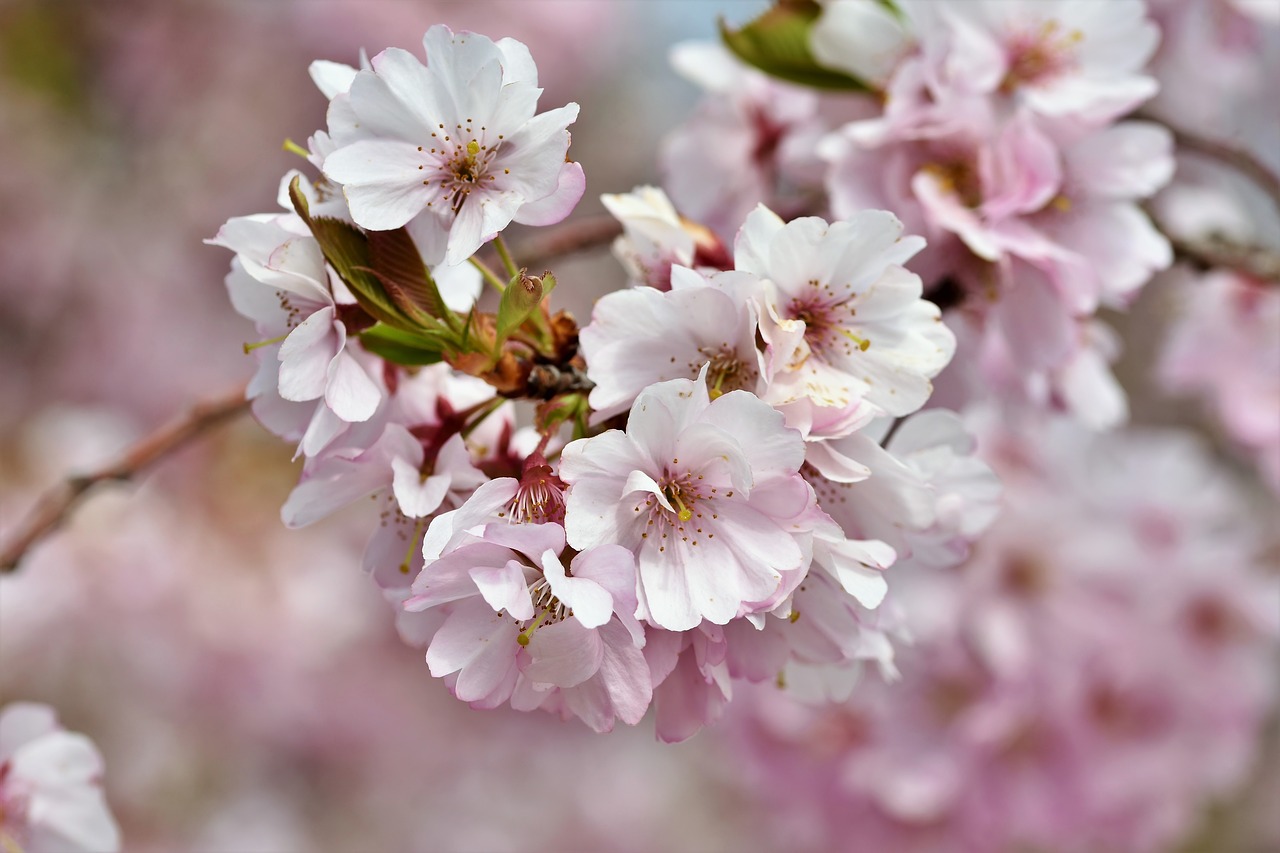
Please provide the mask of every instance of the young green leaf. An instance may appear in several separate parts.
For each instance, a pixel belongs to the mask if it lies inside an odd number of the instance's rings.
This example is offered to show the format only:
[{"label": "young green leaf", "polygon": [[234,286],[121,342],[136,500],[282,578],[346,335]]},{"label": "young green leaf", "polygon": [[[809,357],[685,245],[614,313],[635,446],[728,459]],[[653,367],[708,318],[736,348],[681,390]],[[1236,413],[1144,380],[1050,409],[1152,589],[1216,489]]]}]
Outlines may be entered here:
[{"label": "young green leaf", "polygon": [[726,46],[742,61],[770,75],[786,81],[813,88],[840,91],[872,91],[871,87],[864,82],[843,72],[821,66],[812,55],[809,39],[813,25],[821,13],[821,6],[814,0],[779,0],[774,6],[741,28],[731,29],[722,18],[719,23],[721,37]]}]

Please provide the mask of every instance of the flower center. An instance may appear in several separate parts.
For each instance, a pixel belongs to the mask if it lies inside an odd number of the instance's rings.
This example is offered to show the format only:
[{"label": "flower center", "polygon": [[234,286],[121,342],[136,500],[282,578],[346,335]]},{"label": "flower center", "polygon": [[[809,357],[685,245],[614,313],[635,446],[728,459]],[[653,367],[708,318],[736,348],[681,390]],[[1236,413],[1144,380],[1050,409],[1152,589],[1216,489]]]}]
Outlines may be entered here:
[{"label": "flower center", "polygon": [[656,539],[659,551],[665,551],[670,539],[677,537],[682,542],[695,547],[701,537],[714,538],[714,532],[704,533],[704,525],[719,517],[714,511],[714,500],[719,497],[733,498],[733,490],[722,492],[713,486],[706,490],[699,482],[704,476],[691,472],[675,474],[668,472],[659,483],[661,494],[673,509],[669,510],[651,493],[634,506],[634,512],[641,517],[647,516],[641,535],[642,540]]},{"label": "flower center", "polygon": [[970,158],[955,158],[928,163],[922,170],[933,177],[942,191],[958,198],[965,207],[976,210],[983,202],[982,186],[979,174]]},{"label": "flower center", "polygon": [[831,287],[812,280],[810,284],[815,292],[809,296],[793,299],[787,309],[787,318],[805,322],[804,338],[811,352],[822,359],[839,350],[846,356],[852,355],[854,347],[863,352],[869,348],[870,341],[860,336],[845,325],[845,316],[852,318],[857,313],[851,299],[840,301],[823,301],[823,297],[830,298]]},{"label": "flower center", "polygon": [[[491,145],[484,141],[487,127],[474,128],[472,119],[467,119],[465,125],[457,124],[454,131],[448,131],[443,124],[438,124],[438,130],[432,133],[431,147],[419,146],[419,150],[438,158],[435,177],[423,180],[422,185],[439,184],[443,198],[456,216],[473,190],[497,179],[490,168],[503,139],[503,134],[498,136],[499,141]],[[429,202],[427,207],[433,207],[435,202]]]},{"label": "flower center", "polygon": [[534,619],[528,623],[517,637],[517,642],[522,646],[528,645],[534,632],[543,625],[552,625],[560,622],[572,615],[572,610],[564,605],[552,592],[549,584],[545,577],[540,577],[529,589],[536,613]]},{"label": "flower center", "polygon": [[727,344],[723,344],[718,350],[708,346],[699,348],[699,353],[707,358],[708,371],[707,380],[710,398],[713,400],[730,391],[743,389],[754,383],[755,371],[745,364]]},{"label": "flower center", "polygon": [[513,523],[563,523],[565,515],[564,486],[548,465],[535,465],[526,468],[516,494],[507,505],[509,521]]},{"label": "flower center", "polygon": [[1020,86],[1043,83],[1077,67],[1076,50],[1085,35],[1079,30],[1065,31],[1057,20],[1045,21],[1039,28],[1013,34],[1007,46],[1009,57],[1008,69],[1000,87],[1001,93],[1010,94]]}]

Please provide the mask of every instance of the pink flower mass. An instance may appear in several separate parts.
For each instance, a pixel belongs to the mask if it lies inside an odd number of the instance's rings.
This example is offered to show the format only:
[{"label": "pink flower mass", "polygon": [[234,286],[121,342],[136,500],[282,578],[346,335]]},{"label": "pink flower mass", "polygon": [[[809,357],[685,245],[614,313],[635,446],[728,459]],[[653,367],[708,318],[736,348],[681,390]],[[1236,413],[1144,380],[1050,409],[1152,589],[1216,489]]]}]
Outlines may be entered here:
[{"label": "pink flower mass", "polygon": [[57,4],[12,0],[0,14],[0,148],[5,154],[1,346],[17,366],[0,378],[0,853],[133,850],[899,851],[981,853],[1280,849],[1280,679],[1280,372],[1280,132],[1268,87],[1280,78],[1280,16],[1254,0],[784,0],[747,4],[472,0],[468,3]]}]

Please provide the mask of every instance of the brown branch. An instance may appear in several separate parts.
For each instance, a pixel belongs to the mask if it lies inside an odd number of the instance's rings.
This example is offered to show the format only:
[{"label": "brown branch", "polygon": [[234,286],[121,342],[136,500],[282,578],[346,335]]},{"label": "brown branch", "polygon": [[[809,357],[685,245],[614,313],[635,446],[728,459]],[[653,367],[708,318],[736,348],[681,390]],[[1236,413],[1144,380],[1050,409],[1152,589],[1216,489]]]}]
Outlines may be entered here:
[{"label": "brown branch", "polygon": [[1252,153],[1244,148],[1230,143],[1205,137],[1174,126],[1149,116],[1144,117],[1164,125],[1172,133],[1177,149],[1203,156],[1230,167],[1251,180],[1268,196],[1279,212],[1280,210],[1280,177]]},{"label": "brown branch", "polygon": [[[552,228],[542,229],[537,236],[525,240],[513,248],[512,255],[518,263],[532,271],[544,269],[548,262],[561,257],[606,246],[622,233],[621,225],[612,216],[603,215],[595,217],[583,218],[563,223]],[[498,263],[497,253],[491,250],[486,252],[485,262],[493,266]]]},{"label": "brown branch", "polygon": [[1261,281],[1280,282],[1280,255],[1262,247],[1238,244],[1215,235],[1200,239],[1186,239],[1166,234],[1172,246],[1177,259],[1188,263],[1200,270],[1219,268],[1230,269]]},{"label": "brown branch", "polygon": [[247,410],[249,405],[243,386],[227,394],[198,403],[186,414],[143,438],[127,450],[117,462],[94,472],[69,478],[40,497],[31,511],[0,551],[0,574],[14,571],[30,548],[65,522],[76,505],[84,495],[99,483],[131,480],[141,471],[177,451],[215,427]]}]

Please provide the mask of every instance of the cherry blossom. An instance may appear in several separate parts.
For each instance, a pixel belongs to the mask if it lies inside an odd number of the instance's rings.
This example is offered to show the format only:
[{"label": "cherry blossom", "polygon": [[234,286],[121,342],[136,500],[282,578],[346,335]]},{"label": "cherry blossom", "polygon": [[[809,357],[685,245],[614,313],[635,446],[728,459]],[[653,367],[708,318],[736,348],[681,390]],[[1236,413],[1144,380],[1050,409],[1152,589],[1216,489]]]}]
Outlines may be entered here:
[{"label": "cherry blossom", "polygon": [[735,244],[735,268],[755,274],[766,282],[759,296],[762,334],[772,350],[767,398],[778,405],[808,398],[820,406],[844,408],[863,400],[887,414],[904,415],[921,407],[931,392],[930,379],[947,364],[955,347],[952,335],[941,323],[937,307],[921,299],[921,280],[900,266],[924,246],[920,237],[902,237],[902,224],[890,213],[869,210],[831,224],[814,216],[787,223],[762,206],[749,216]]},{"label": "cherry blossom", "polygon": [[0,711],[0,847],[32,853],[53,853],[57,851],[80,851],[86,853],[120,850],[120,833],[105,801],[102,788],[102,759],[97,749],[87,737],[61,729],[52,707],[34,703],[13,702]]},{"label": "cherry blossom", "polygon": [[391,47],[371,59],[371,68],[355,74],[344,102],[352,123],[335,125],[335,111],[331,107],[329,132],[337,148],[324,158],[324,175],[342,186],[356,224],[381,231],[408,225],[421,252],[432,263],[460,264],[512,221],[545,225],[565,218],[586,189],[581,166],[564,161],[570,138],[566,127],[578,117],[576,103],[535,116],[538,94],[536,70],[526,47],[510,38],[498,43],[475,33],[455,34],[445,26],[435,26],[423,37],[427,66],[410,53]]},{"label": "cherry blossom", "polygon": [[697,380],[674,379],[648,387],[634,402],[625,432],[616,429],[566,446],[559,474],[569,487],[566,500],[566,528],[570,545],[581,550],[605,544],[619,544],[638,554],[641,617],[674,632],[692,628],[704,619],[720,625],[744,612],[752,612],[778,592],[785,573],[804,571],[804,556],[792,534],[793,523],[813,502],[812,492],[798,473],[805,452],[800,434],[783,426],[782,416],[748,392],[735,391],[710,399],[705,369]]},{"label": "cherry blossom", "polygon": [[590,323],[581,330],[580,341],[595,386],[590,397],[594,420],[603,421],[629,410],[636,397],[649,385],[675,378],[696,378],[704,365],[709,365],[707,381],[711,391],[718,394],[740,389],[757,392],[763,361],[756,348],[757,323],[754,304],[745,297],[760,285],[753,275],[732,272],[713,274],[711,280],[684,266],[672,266],[669,275],[672,289],[667,293],[643,286],[607,294],[596,302]]}]

